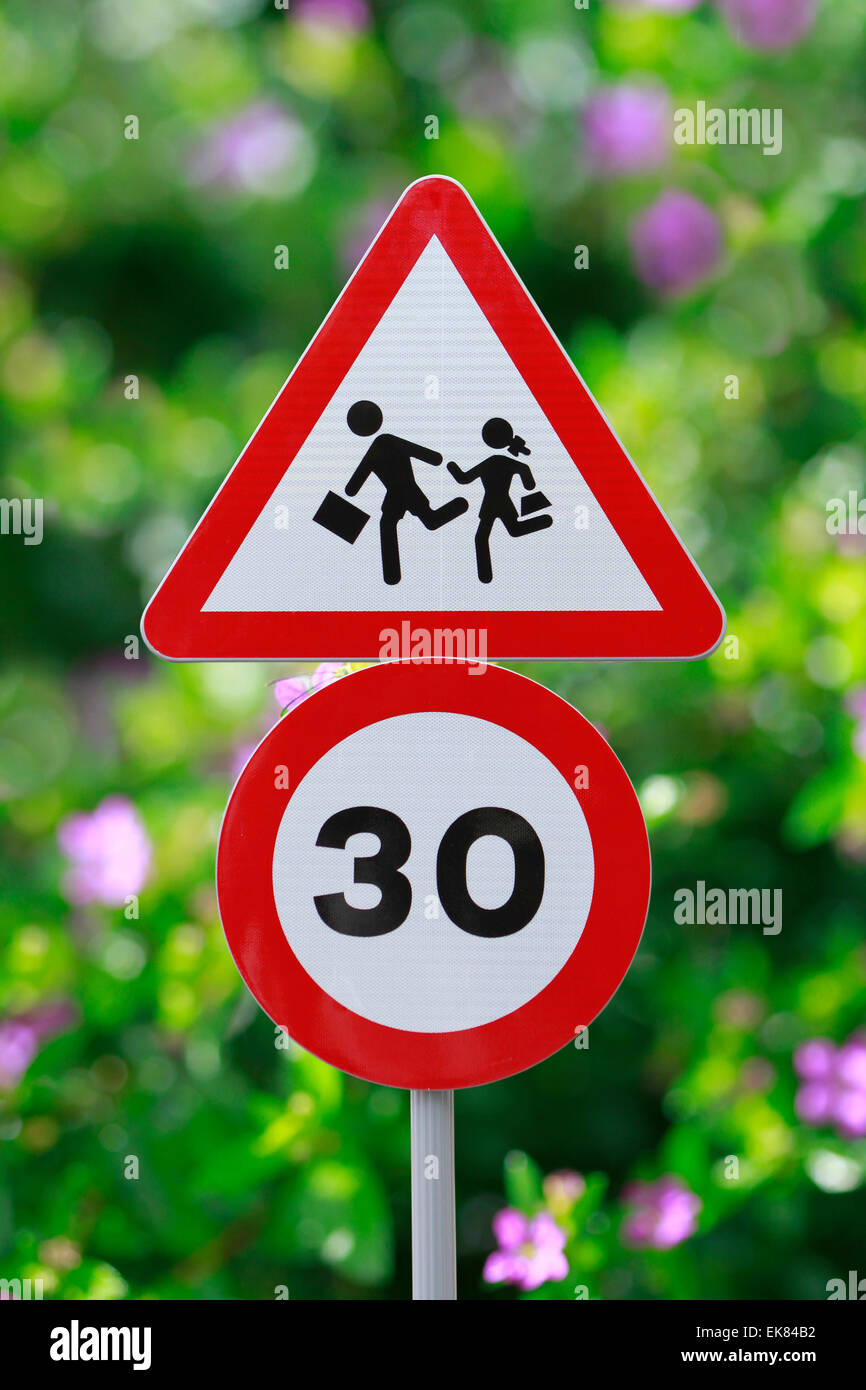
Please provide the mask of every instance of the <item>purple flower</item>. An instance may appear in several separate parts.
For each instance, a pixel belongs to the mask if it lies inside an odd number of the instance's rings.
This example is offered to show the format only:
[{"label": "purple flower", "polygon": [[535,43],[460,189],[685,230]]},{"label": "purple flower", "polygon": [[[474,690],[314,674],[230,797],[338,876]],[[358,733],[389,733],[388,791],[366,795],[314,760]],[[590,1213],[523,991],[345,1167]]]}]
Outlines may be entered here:
[{"label": "purple flower", "polygon": [[34,1027],[23,1018],[0,1020],[0,1086],[6,1089],[14,1085],[29,1066],[36,1054],[38,1045]]},{"label": "purple flower", "polygon": [[354,32],[361,32],[369,26],[370,14],[366,0],[296,0],[294,15],[298,20],[311,26]]},{"label": "purple flower", "polygon": [[311,677],[298,676],[285,678],[274,685],[274,696],[283,711],[287,710],[314,691],[334,680],[345,667],[345,663],[337,662],[324,662],[319,665]]},{"label": "purple flower", "polygon": [[798,42],[813,25],[816,9],[815,0],[716,0],[717,5],[733,35],[747,47],[762,50],[778,50],[787,48]]},{"label": "purple flower", "polygon": [[584,109],[583,122],[587,158],[591,166],[600,173],[609,175],[626,174],[655,168],[664,161],[670,151],[671,139],[671,113],[667,92],[659,86],[621,83],[599,92],[591,98]]},{"label": "purple flower", "polygon": [[840,1048],[836,1056],[836,1076],[843,1085],[856,1089],[866,1091],[866,1036],[855,1034]]},{"label": "purple flower", "polygon": [[680,294],[690,289],[708,276],[718,266],[722,249],[722,237],[720,223],[714,212],[699,199],[685,192],[671,190],[664,193],[634,221],[630,230],[630,240],[638,275],[647,285],[668,294]]},{"label": "purple flower", "polygon": [[214,125],[193,153],[189,162],[190,175],[197,184],[223,187],[235,191],[264,193],[283,190],[286,171],[294,170],[301,184],[311,161],[308,136],[299,121],[276,102],[261,101],[251,105],[229,120]]},{"label": "purple flower", "polygon": [[830,1079],[833,1073],[836,1049],[832,1041],[822,1038],[814,1038],[799,1046],[794,1054],[794,1068],[799,1077],[808,1081],[825,1081]]},{"label": "purple flower", "polygon": [[276,701],[282,710],[290,708],[309,693],[310,688],[305,678],[300,676],[287,678],[276,682],[273,688]]},{"label": "purple flower", "polygon": [[866,720],[866,684],[860,684],[850,688],[846,695],[845,702],[846,709],[854,718],[861,720]]},{"label": "purple flower", "polygon": [[95,901],[107,906],[121,906],[128,896],[137,894],[145,883],[151,862],[151,846],[138,813],[132,803],[124,796],[111,796],[104,799],[92,813],[76,813],[64,819],[58,829],[58,844],[71,864],[63,880],[63,891],[68,900],[76,906]]},{"label": "purple flower", "polygon": [[624,1244],[634,1248],[670,1249],[694,1234],[703,1203],[678,1176],[667,1174],[653,1182],[631,1184],[624,1190],[623,1197],[630,1208],[625,1217],[622,1230]]},{"label": "purple flower", "polygon": [[546,1211],[530,1219],[514,1208],[505,1208],[497,1213],[493,1220],[493,1230],[499,1247],[489,1255],[484,1265],[483,1276],[486,1283],[506,1283],[514,1285],[525,1291],[532,1290],[549,1281],[561,1280],[567,1275],[569,1266],[563,1251],[567,1237]]},{"label": "purple flower", "polygon": [[345,667],[345,662],[324,662],[319,664],[310,680],[311,690],[316,690],[334,680]]},{"label": "purple flower", "polygon": [[40,1006],[26,1013],[0,1020],[0,1089],[10,1089],[15,1086],[32,1062],[42,1042],[66,1029],[76,1017],[76,1012],[70,1001],[62,1000],[53,1004]]},{"label": "purple flower", "polygon": [[851,1139],[866,1137],[866,1034],[854,1034],[838,1050],[830,1040],[822,1038],[811,1039],[796,1049],[793,1060],[794,1070],[804,1084],[799,1087],[795,1099],[795,1108],[798,1118],[811,1127],[833,1126],[841,1137]]}]

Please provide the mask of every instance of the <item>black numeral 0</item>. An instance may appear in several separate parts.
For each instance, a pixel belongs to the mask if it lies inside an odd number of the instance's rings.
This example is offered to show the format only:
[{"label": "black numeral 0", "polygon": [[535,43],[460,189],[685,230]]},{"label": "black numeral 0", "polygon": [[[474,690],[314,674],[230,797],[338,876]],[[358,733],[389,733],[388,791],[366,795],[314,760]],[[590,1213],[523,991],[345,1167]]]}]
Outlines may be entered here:
[{"label": "black numeral 0", "polygon": [[[448,917],[463,931],[484,938],[506,937],[519,931],[533,919],[542,901],[545,881],[545,859],[540,839],[529,822],[517,813],[498,807],[482,807],[460,816],[444,834],[437,856],[436,875],[439,900]],[[315,896],[315,907],[326,925],[341,934],[358,937],[374,937],[393,931],[405,921],[411,908],[412,888],[406,876],[399,871],[409,858],[412,843],[408,827],[396,814],[380,808],[366,806],[347,809],[330,816],[320,830],[316,845],[344,850],[351,835],[373,832],[381,843],[376,855],[354,858],[354,883],[369,883],[379,888],[382,900],[369,910],[352,907],[341,892]],[[484,909],[473,900],[467,886],[467,857],[472,844],[486,836],[501,838],[511,847],[514,857],[514,885],[509,899],[498,908]]]},{"label": "black numeral 0", "polygon": [[[480,937],[493,938],[509,936],[519,931],[533,919],[542,901],[545,878],[545,863],[542,845],[532,826],[520,814],[498,807],[483,807],[466,813],[453,823],[443,837],[437,857],[437,887],[441,905],[451,920],[464,931]],[[498,908],[486,909],[479,906],[469,894],[467,883],[467,855],[473,843],[484,836],[494,836],[505,840],[512,849],[514,857],[514,885],[510,898]]]},{"label": "black numeral 0", "polygon": [[348,903],[343,894],[335,893],[316,896],[314,900],[318,913],[327,926],[342,934],[358,937],[374,937],[393,931],[404,922],[410,911],[412,896],[411,886],[406,876],[398,871],[407,860],[411,850],[411,838],[405,823],[394,813],[380,808],[364,806],[347,809],[331,816],[321,828],[316,844],[323,847],[345,849],[349,837],[361,833],[374,833],[381,844],[375,855],[354,858],[354,882],[376,885],[381,893],[381,901],[370,909],[355,908]]}]

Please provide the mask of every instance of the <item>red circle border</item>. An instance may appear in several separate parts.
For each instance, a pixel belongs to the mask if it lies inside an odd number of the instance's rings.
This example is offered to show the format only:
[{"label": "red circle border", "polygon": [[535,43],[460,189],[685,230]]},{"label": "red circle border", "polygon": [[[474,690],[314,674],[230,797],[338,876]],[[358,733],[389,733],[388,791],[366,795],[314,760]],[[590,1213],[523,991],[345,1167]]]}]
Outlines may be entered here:
[{"label": "red circle border", "polygon": [[[339,1069],[377,1083],[411,1089],[454,1089],[493,1082],[535,1065],[566,1044],[602,1010],[617,989],[638,947],[648,908],[652,872],[647,831],[635,792],[618,758],[599,732],[572,706],[536,682],[500,667],[486,666],[481,674],[467,662],[389,662],[345,676],[305,699],[276,724],[250,758],[231,794],[221,829],[217,859],[217,894],[227,944],[242,976],[265,1012],[300,1045]],[[534,746],[563,776],[582,807],[591,836],[595,866],[593,895],[585,927],[569,959],[544,989],[514,1012],[479,1027],[444,1033],[409,1032],[369,1021],[328,996],[302,967],[287,942],[273,901],[272,870],[276,833],[290,797],[308,772],[330,748],[364,727],[391,717],[431,711],[465,714],[502,725]],[[575,766],[588,767],[588,787],[574,789]],[[276,767],[288,767],[289,789],[277,789]]]}]

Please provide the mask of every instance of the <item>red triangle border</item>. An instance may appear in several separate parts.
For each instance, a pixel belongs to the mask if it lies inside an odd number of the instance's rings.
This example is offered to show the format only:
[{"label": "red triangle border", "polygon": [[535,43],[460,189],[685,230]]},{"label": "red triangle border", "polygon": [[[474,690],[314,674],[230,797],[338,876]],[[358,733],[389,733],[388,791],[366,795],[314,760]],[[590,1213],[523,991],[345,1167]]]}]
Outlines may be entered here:
[{"label": "red triangle border", "polygon": [[[434,176],[419,180],[406,190],[256,431],[145,611],[141,632],[154,653],[171,660],[373,660],[382,656],[383,631],[408,621],[412,628],[485,631],[489,659],[690,659],[708,655],[721,642],[725,628],[725,612],[674,531],[465,190],[452,179]],[[240,613],[202,612],[203,605],[433,234],[439,240],[661,605],[660,612],[422,611]]]}]

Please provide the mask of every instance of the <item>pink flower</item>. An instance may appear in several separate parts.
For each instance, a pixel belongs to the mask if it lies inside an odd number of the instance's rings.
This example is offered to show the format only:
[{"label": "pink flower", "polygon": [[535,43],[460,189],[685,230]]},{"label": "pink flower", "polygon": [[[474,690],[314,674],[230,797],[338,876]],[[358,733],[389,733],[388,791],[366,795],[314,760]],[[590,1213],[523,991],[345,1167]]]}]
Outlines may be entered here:
[{"label": "pink flower", "polygon": [[493,1221],[493,1230],[499,1247],[488,1256],[483,1271],[484,1281],[490,1283],[508,1283],[527,1291],[537,1288],[545,1282],[561,1280],[567,1275],[569,1266],[563,1251],[567,1237],[548,1213],[544,1212],[531,1219],[516,1209],[506,1208],[496,1214]]},{"label": "pink flower", "polygon": [[34,1059],[42,1042],[67,1029],[76,1017],[75,1007],[68,1001],[62,1000],[53,1004],[40,1006],[26,1013],[0,1020],[0,1089],[10,1089],[16,1085]]},{"label": "pink flower", "polygon": [[664,193],[634,221],[630,230],[630,241],[638,275],[649,286],[671,296],[688,291],[712,273],[720,262],[722,248],[721,226],[714,212],[698,198],[681,191],[671,190]]},{"label": "pink flower", "polygon": [[796,44],[813,25],[816,9],[815,0],[716,0],[717,5],[733,35],[745,46],[760,50],[781,50]]},{"label": "pink flower", "polygon": [[311,689],[316,690],[335,679],[345,666],[345,662],[323,662],[317,667],[311,678]]},{"label": "pink flower", "polygon": [[813,1038],[799,1046],[794,1054],[794,1069],[802,1079],[810,1081],[827,1081],[833,1076],[836,1048],[832,1041],[824,1038]]},{"label": "pink flower", "polygon": [[588,102],[583,113],[583,125],[587,157],[590,165],[600,173],[609,175],[628,174],[655,168],[665,160],[671,148],[671,112],[667,92],[657,85],[621,83],[596,93]]},{"label": "pink flower", "polygon": [[92,813],[76,813],[64,819],[58,829],[58,844],[70,863],[63,880],[63,892],[71,903],[78,905],[96,901],[108,906],[122,906],[127,897],[139,893],[146,880],[151,861],[151,845],[135,806],[124,796],[111,796],[104,799]]},{"label": "pink flower", "polygon": [[795,1109],[799,1118],[810,1127],[833,1126],[841,1138],[852,1139],[866,1137],[866,1034],[853,1034],[838,1050],[830,1039],[814,1038],[804,1043],[794,1052],[793,1068],[804,1084],[799,1087],[795,1099]]},{"label": "pink flower", "polygon": [[689,1189],[685,1183],[675,1175],[668,1174],[651,1183],[635,1183],[624,1189],[623,1198],[631,1208],[627,1213],[622,1227],[623,1243],[634,1248],[671,1249],[694,1234],[702,1204],[701,1199]]},{"label": "pink flower", "polygon": [[837,1078],[845,1086],[866,1091],[866,1035],[853,1035],[837,1052],[835,1069]]},{"label": "pink flower", "polygon": [[290,708],[309,693],[310,687],[304,677],[290,677],[279,681],[273,686],[274,696],[277,702],[283,710]]},{"label": "pink flower", "polygon": [[273,686],[275,699],[284,712],[313,692],[335,679],[340,672],[344,670],[345,663],[337,662],[324,662],[318,666],[310,678],[299,676],[284,678]]},{"label": "pink flower", "polygon": [[360,32],[369,27],[370,13],[366,0],[296,0],[294,7],[294,15],[300,21],[311,26],[351,32]]},{"label": "pink flower", "polygon": [[249,106],[228,120],[213,125],[193,153],[189,165],[190,176],[196,184],[218,186],[235,191],[268,192],[276,175],[307,161],[307,137],[300,121],[274,101],[260,101]]}]

